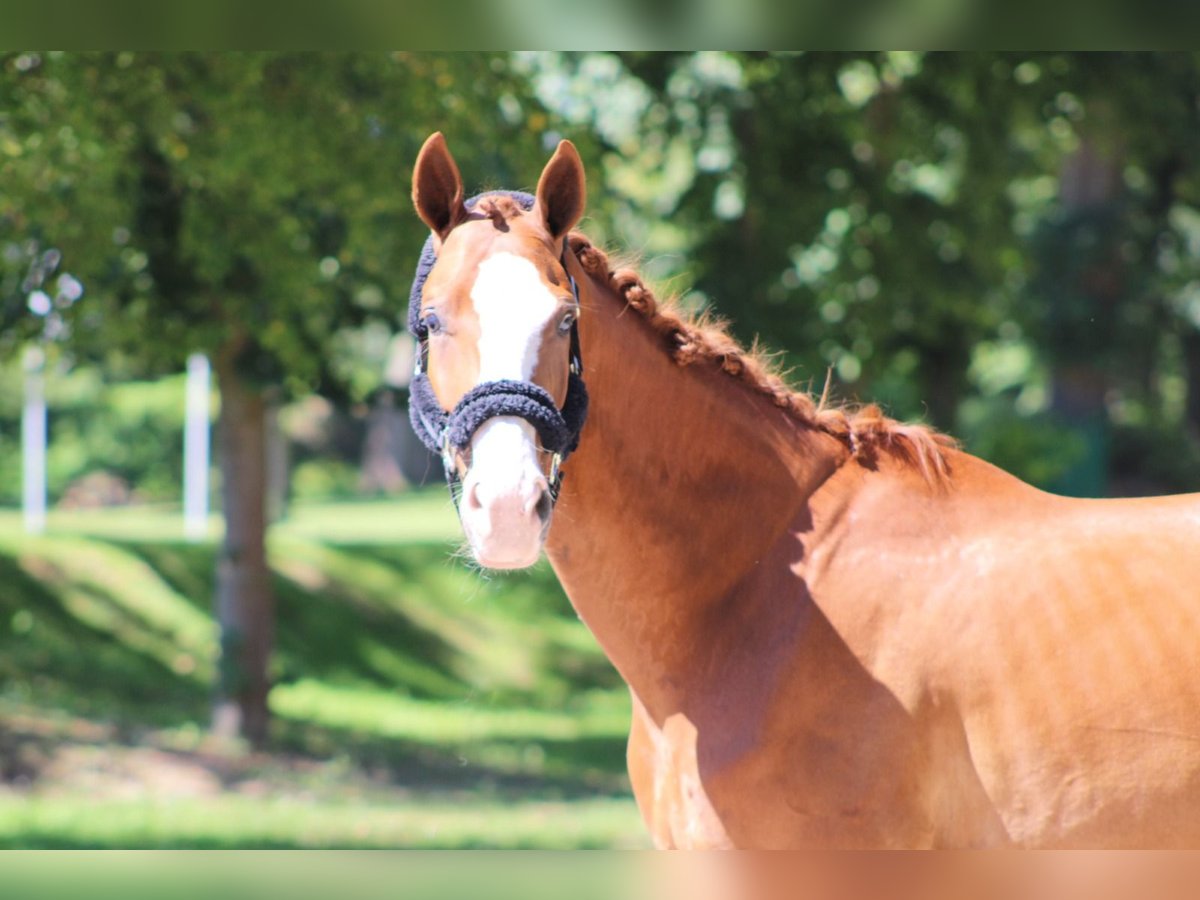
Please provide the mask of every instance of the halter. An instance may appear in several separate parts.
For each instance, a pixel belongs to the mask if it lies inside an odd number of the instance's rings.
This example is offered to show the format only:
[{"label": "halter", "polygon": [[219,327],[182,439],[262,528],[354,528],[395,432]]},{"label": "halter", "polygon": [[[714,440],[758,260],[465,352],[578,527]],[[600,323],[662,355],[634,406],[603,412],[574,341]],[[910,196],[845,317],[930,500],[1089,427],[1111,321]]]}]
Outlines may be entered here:
[{"label": "halter", "polygon": [[[562,464],[576,448],[587,415],[588,397],[584,381],[577,320],[572,324],[570,335],[570,367],[566,396],[562,410],[558,408],[549,392],[532,382],[508,379],[484,382],[470,389],[449,412],[444,410],[435,395],[426,371],[428,356],[428,331],[421,322],[420,309],[423,286],[436,261],[432,237],[426,241],[419,260],[410,296],[408,327],[418,341],[415,370],[410,386],[410,416],[415,432],[429,450],[440,455],[451,495],[457,510],[460,502],[461,482],[455,462],[455,455],[466,450],[475,432],[488,420],[500,416],[519,417],[533,426],[544,449],[552,454],[548,485],[551,502],[557,502],[563,478]],[[577,306],[579,302],[578,285],[567,267],[568,240],[564,236],[561,260]],[[513,198],[526,210],[531,209],[536,199],[527,193],[492,191]],[[466,200],[468,210],[485,194]]]}]

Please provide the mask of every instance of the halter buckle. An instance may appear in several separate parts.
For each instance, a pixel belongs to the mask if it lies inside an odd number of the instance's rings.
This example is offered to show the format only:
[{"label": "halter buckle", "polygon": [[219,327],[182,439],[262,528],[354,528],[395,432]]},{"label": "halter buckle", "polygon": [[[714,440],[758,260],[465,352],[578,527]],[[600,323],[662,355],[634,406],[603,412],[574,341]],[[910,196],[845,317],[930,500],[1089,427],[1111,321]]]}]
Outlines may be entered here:
[{"label": "halter buckle", "polygon": [[454,458],[454,454],[450,439],[450,430],[447,428],[442,431],[441,449],[442,461],[445,469],[448,474],[453,472],[455,467]]},{"label": "halter buckle", "polygon": [[549,476],[549,482],[556,485],[559,480],[562,461],[562,453],[554,453],[551,458],[551,462]]}]

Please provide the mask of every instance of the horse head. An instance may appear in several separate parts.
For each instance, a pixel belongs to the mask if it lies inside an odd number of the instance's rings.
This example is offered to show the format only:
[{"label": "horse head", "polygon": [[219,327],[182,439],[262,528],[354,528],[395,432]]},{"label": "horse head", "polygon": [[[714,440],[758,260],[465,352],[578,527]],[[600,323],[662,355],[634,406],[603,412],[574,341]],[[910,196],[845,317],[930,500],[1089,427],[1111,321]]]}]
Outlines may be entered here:
[{"label": "horse head", "polygon": [[521,568],[536,562],[550,525],[562,458],[574,448],[587,406],[579,372],[577,322],[579,303],[574,281],[567,269],[566,236],[583,212],[586,193],[583,166],[573,144],[563,140],[543,170],[534,196],[495,191],[465,201],[461,176],[440,132],[424,143],[415,164],[412,195],[416,211],[431,231],[411,301],[410,325],[421,342],[419,369],[413,392],[414,423],[420,435],[442,455],[452,487],[460,482],[459,515],[472,553],[481,565],[498,569]]}]

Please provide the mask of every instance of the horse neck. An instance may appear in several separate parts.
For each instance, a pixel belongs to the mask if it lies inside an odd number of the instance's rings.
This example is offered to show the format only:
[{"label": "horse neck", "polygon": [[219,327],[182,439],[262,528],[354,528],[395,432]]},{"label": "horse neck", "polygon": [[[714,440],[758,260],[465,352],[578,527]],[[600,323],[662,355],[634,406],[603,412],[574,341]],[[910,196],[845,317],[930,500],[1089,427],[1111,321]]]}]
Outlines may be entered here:
[{"label": "horse neck", "polygon": [[643,697],[648,685],[660,682],[683,660],[672,660],[672,648],[683,649],[705,638],[699,631],[715,620],[711,612],[779,540],[804,509],[808,497],[846,458],[846,449],[833,438],[802,423],[753,388],[705,361],[682,367],[669,356],[662,336],[607,286],[584,276],[580,281],[585,312],[580,328],[591,410],[579,448],[567,464],[564,488],[547,544],[547,554],[574,606],[632,687]]}]

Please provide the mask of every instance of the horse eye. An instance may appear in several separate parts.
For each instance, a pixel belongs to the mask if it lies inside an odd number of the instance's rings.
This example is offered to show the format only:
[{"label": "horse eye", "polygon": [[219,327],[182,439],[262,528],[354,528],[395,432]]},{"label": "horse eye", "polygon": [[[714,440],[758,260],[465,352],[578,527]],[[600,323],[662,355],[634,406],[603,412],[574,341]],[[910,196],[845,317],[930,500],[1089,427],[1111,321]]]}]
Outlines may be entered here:
[{"label": "horse eye", "polygon": [[573,326],[577,318],[577,313],[574,311],[570,311],[565,313],[559,325],[559,331],[561,334],[565,334],[569,332]]},{"label": "horse eye", "polygon": [[420,320],[422,326],[426,332],[431,334],[438,332],[441,328],[441,323],[439,318],[436,313],[431,311],[425,313]]}]

